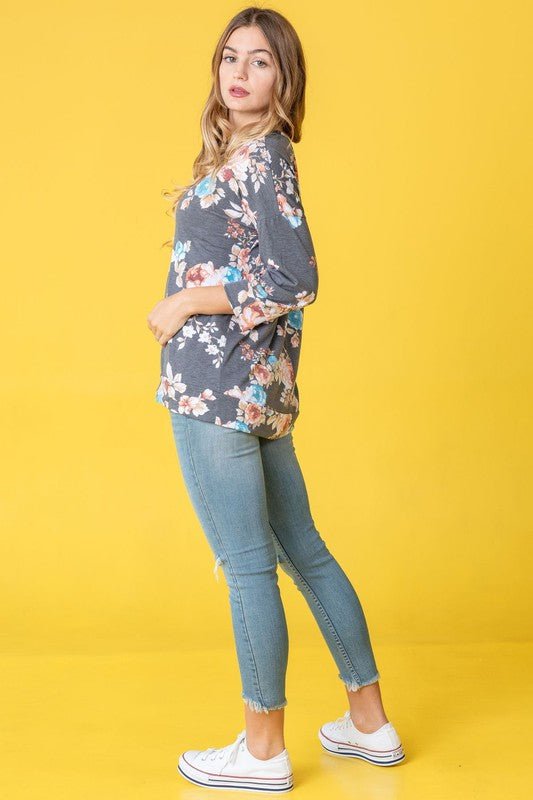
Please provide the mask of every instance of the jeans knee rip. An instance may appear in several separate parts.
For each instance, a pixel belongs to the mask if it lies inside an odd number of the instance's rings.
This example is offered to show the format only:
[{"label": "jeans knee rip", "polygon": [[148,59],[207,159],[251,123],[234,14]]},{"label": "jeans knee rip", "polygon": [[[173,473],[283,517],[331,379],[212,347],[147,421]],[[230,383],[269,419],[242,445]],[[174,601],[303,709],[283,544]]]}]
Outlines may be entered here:
[{"label": "jeans knee rip", "polygon": [[219,581],[219,576],[217,571],[219,566],[219,565],[223,563],[223,559],[219,557],[216,557],[214,572],[217,582]]}]

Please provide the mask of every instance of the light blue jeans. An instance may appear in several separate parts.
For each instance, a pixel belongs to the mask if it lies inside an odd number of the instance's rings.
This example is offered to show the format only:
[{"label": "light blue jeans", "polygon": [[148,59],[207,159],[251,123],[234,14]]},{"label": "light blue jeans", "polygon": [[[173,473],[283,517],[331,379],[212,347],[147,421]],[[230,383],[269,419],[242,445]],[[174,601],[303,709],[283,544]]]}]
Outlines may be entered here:
[{"label": "light blue jeans", "polygon": [[286,619],[278,584],[278,562],[304,596],[340,671],[338,676],[352,692],[379,679],[366,621],[359,599],[350,581],[319,535],[312,518],[306,486],[295,451],[292,432],[274,440],[200,420],[189,415],[169,412],[180,466],[189,497],[215,558],[215,574],[220,564],[228,585],[232,622],[242,686],[242,699],[252,710],[268,712],[286,705],[285,686],[289,642]]}]

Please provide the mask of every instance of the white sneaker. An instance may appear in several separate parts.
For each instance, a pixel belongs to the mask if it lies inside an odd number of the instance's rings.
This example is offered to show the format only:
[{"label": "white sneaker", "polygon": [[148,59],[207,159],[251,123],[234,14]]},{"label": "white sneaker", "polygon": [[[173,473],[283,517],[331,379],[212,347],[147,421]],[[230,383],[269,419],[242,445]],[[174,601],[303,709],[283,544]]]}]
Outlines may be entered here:
[{"label": "white sneaker", "polygon": [[326,751],[333,755],[357,758],[382,766],[393,766],[406,758],[398,735],[393,725],[390,721],[381,726],[378,730],[370,733],[365,733],[358,730],[351,719],[349,709],[344,715],[332,722],[325,723],[318,731],[319,740]]},{"label": "white sneaker", "polygon": [[291,763],[286,747],[282,752],[267,760],[258,759],[251,754],[246,745],[246,730],[243,730],[237,737],[234,743],[221,748],[209,748],[205,750],[187,750],[180,755],[177,769],[185,778],[193,783],[210,788],[235,789],[242,791],[279,792],[290,791],[293,787],[293,776]]}]

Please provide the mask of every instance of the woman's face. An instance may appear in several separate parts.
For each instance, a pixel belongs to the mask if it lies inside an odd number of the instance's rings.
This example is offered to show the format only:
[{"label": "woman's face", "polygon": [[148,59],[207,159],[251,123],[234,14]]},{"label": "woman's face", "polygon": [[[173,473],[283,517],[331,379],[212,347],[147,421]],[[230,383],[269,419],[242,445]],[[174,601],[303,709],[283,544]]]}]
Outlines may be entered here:
[{"label": "woman's face", "polygon": [[[235,129],[258,120],[268,108],[276,75],[276,69],[269,45],[260,28],[253,26],[241,27],[233,31],[225,44],[219,69],[219,78],[223,101],[229,110],[229,120]],[[232,87],[239,87],[246,91],[241,95],[231,93]]]}]

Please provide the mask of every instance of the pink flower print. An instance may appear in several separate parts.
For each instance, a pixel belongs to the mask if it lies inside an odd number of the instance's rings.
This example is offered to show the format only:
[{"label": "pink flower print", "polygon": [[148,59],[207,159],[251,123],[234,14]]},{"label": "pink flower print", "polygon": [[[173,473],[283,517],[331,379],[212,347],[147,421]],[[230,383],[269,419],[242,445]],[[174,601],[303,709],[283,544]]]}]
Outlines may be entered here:
[{"label": "pink flower print", "polygon": [[262,364],[256,364],[252,366],[250,377],[251,377],[260,384],[264,385],[268,385],[272,381],[273,377],[272,371]]},{"label": "pink flower print", "polygon": [[244,393],[242,389],[238,386],[234,385],[235,386],[231,389],[226,390],[224,393],[225,394],[232,397],[241,399],[244,397]]},{"label": "pink flower print", "polygon": [[226,182],[230,181],[234,175],[233,169],[225,165],[218,171],[217,176],[222,180]]},{"label": "pink flower print", "polygon": [[179,413],[192,414],[196,417],[203,415],[209,410],[207,405],[203,400],[214,400],[215,396],[211,389],[206,389],[198,396],[194,396],[182,395],[179,400]]},{"label": "pink flower print", "polygon": [[279,377],[283,385],[290,388],[294,385],[294,371],[292,362],[290,358],[286,357],[279,359]]},{"label": "pink flower print", "polygon": [[216,285],[219,281],[219,276],[218,272],[215,268],[213,262],[209,260],[209,262],[197,264],[189,268],[185,274],[185,287]]},{"label": "pink flower print", "polygon": [[[258,301],[255,301],[244,308],[240,316],[241,320],[241,329],[244,331],[252,329],[260,322],[266,320],[263,304]],[[241,302],[239,294],[239,301]],[[248,296],[247,292],[245,296]]]},{"label": "pink flower print", "polygon": [[276,415],[274,428],[276,433],[277,438],[285,434],[288,430],[290,426],[291,422],[291,414],[281,414]]},{"label": "pink flower print", "polygon": [[263,424],[265,420],[264,406],[261,406],[255,403],[246,403],[244,409],[244,422],[248,425],[255,426],[259,424]]},{"label": "pink flower print", "polygon": [[[230,264],[245,273],[249,262],[250,251],[250,247],[242,247],[236,244],[232,246],[230,254]],[[243,277],[248,277],[244,273]]]}]

